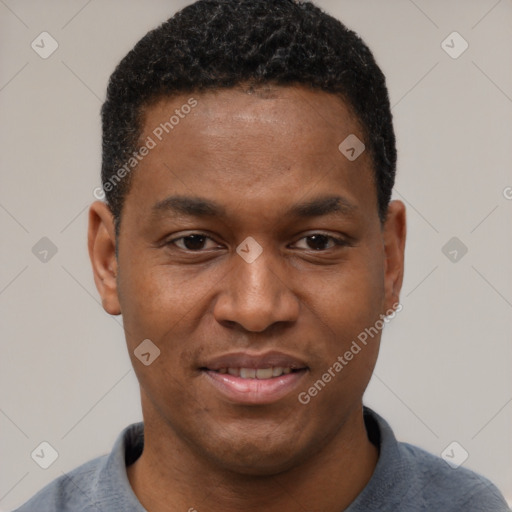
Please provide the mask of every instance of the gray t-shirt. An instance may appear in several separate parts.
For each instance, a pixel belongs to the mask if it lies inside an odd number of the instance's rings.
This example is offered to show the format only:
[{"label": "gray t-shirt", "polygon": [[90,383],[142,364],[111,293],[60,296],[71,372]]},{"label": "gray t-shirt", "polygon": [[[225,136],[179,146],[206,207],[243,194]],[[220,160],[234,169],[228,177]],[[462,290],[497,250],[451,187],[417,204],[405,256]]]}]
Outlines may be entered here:
[{"label": "gray t-shirt", "polygon": [[[442,459],[412,445],[398,442],[387,422],[370,409],[364,407],[365,422],[370,440],[380,449],[378,463],[368,484],[344,512],[427,512],[510,512],[506,502],[496,487],[485,478],[462,467],[453,469]],[[143,447],[143,422],[128,426],[120,435],[111,453],[88,462],[49,484],[15,512],[145,512],[131,488],[127,477],[126,468],[141,455]]]}]

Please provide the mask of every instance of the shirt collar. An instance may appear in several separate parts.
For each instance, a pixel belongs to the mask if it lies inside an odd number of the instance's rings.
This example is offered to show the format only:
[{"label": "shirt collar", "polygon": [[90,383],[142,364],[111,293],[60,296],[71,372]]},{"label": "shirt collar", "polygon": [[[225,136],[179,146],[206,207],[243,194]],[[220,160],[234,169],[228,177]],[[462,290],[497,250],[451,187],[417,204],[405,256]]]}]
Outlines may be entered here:
[{"label": "shirt collar", "polygon": [[[404,483],[407,479],[407,468],[401,456],[397,441],[391,428],[385,420],[367,406],[363,407],[364,420],[370,441],[379,449],[379,458],[372,477],[364,489],[349,507],[346,512],[353,512],[367,509],[375,505],[375,496],[387,494],[392,486],[394,496],[398,498],[407,492],[407,487]],[[133,512],[145,512],[132,489],[128,479],[126,467],[136,461],[142,453],[144,444],[144,426],[142,422],[129,425],[119,436],[110,455],[106,458],[102,468],[98,473],[98,481],[93,484],[97,487],[98,505],[102,506],[107,510],[121,510]]]}]

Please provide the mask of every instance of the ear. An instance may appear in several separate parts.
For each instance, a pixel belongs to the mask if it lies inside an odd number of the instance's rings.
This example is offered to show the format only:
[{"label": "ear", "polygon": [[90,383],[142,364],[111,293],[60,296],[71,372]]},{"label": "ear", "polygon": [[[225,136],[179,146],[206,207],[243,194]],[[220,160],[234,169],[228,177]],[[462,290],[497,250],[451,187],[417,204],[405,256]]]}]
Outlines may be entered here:
[{"label": "ear", "polygon": [[385,256],[386,260],[385,265],[385,308],[387,312],[395,307],[399,302],[404,272],[404,254],[406,238],[406,215],[405,206],[402,201],[395,200],[390,203],[385,223],[383,229],[383,236]]},{"label": "ear", "polygon": [[95,283],[102,300],[102,305],[106,312],[112,315],[119,315],[121,312],[117,289],[117,279],[118,267],[116,253],[116,243],[114,221],[110,208],[104,203],[100,201],[96,201],[90,206],[89,213],[88,242],[88,249],[93,271]]}]

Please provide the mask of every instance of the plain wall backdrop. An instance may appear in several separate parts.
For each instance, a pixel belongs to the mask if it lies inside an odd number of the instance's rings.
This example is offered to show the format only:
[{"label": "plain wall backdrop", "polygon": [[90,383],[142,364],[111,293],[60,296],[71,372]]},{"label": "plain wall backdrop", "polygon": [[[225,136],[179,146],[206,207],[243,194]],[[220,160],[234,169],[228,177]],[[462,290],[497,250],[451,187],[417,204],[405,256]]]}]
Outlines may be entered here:
[{"label": "plain wall backdrop", "polygon": [[[394,196],[405,201],[408,211],[408,239],[401,311],[385,330],[379,362],[364,401],[389,421],[398,437],[440,455],[455,440],[455,455],[470,454],[463,465],[492,479],[512,504],[512,343],[512,136],[512,0],[317,0],[317,4],[358,32],[370,47],[387,78],[399,150],[398,173]],[[86,248],[87,209],[100,182],[101,138],[99,111],[104,98],[107,81],[116,64],[144,34],[191,1],[51,0],[0,0],[0,221],[1,225],[0,276],[1,348],[0,445],[1,449],[0,510],[8,510],[21,504],[47,483],[93,457],[109,452],[116,437],[125,426],[141,419],[138,386],[124,344],[122,320],[104,313],[93,280]],[[30,455],[45,440],[58,452],[58,459],[47,469],[40,468]],[[57,44],[58,48],[45,59],[40,56]]]}]

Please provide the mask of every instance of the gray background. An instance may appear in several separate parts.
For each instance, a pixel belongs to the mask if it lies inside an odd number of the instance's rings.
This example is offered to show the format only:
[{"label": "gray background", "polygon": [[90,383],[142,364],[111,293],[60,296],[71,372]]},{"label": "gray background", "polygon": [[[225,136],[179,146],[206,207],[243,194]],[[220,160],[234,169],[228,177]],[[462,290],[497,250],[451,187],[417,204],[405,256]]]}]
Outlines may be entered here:
[{"label": "gray background", "polygon": [[[512,177],[512,0],[389,0],[320,0],[316,3],[357,31],[369,44],[388,79],[399,150],[398,178],[394,194],[408,205],[409,232],[402,311],[385,331],[380,359],[365,400],[391,423],[399,438],[440,454],[454,440],[470,454],[464,465],[492,479],[512,504],[512,391],[511,380],[512,236]],[[129,1],[114,0],[46,1],[0,0],[0,106],[3,121],[0,128],[0,217],[2,240],[0,255],[1,369],[0,426],[1,437],[0,510],[7,510],[22,503],[45,484],[92,457],[108,452],[122,427],[141,418],[137,383],[125,350],[121,319],[111,317],[102,310],[94,284],[86,250],[87,208],[100,181],[100,110],[108,77],[121,57],[150,29],[190,2],[173,0]],[[29,455],[44,440],[57,450],[59,458],[45,471]],[[42,31],[48,31],[60,46],[48,59],[42,59],[30,46]],[[455,30],[469,43],[469,48],[455,60],[444,51],[440,43]],[[441,249],[454,235],[469,249],[462,258],[459,246],[455,263]],[[33,252],[32,248],[43,237],[48,237],[58,249],[56,255]],[[460,49],[460,41],[453,40],[454,51]]]}]

